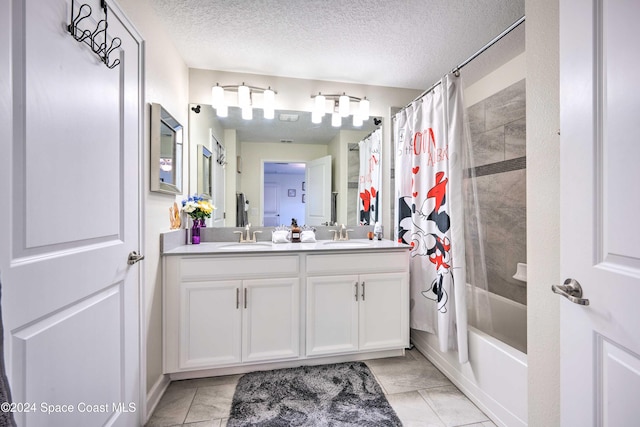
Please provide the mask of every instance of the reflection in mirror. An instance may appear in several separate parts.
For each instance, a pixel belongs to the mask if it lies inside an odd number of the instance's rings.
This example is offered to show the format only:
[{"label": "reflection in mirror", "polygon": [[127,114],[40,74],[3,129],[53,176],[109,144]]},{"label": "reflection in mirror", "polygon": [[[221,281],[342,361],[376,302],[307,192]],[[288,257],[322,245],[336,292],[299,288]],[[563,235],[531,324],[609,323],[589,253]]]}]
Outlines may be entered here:
[{"label": "reflection in mirror", "polygon": [[209,199],[212,195],[211,193],[212,173],[212,152],[201,144],[198,144],[198,181],[197,190],[198,194],[209,197]]},{"label": "reflection in mirror", "polygon": [[152,191],[173,194],[180,194],[182,191],[182,162],[183,140],[183,128],[181,124],[163,108],[160,104],[152,103],[150,119],[151,119],[151,169],[150,190]]},{"label": "reflection in mirror", "polygon": [[[331,127],[331,115],[327,114],[320,124],[312,124],[310,111],[277,110],[274,119],[264,119],[260,109],[254,109],[253,120],[242,120],[240,108],[230,107],[226,118],[217,117],[214,109],[209,105],[193,104],[190,109],[190,143],[193,148],[198,144],[205,144],[209,133],[213,131],[227,150],[225,200],[226,226],[236,226],[236,219],[246,214],[248,221],[256,227],[265,223],[265,214],[273,216],[274,204],[270,198],[273,190],[264,186],[270,180],[265,177],[274,163],[284,166],[291,164],[306,164],[313,160],[328,156],[332,159],[332,188],[326,191],[338,193],[336,222],[351,225],[358,225],[358,191],[359,161],[357,149],[353,150],[362,139],[380,127],[381,119],[373,116],[359,127],[353,127],[351,117],[342,118],[342,127]],[[307,209],[312,195],[298,182],[288,182],[281,185],[280,206],[295,202],[298,208]],[[280,219],[268,219],[288,225],[295,214],[299,224],[304,224],[304,216],[299,212],[288,214],[280,211]],[[248,204],[240,209],[236,206],[238,193],[242,193]],[[243,162],[240,169],[238,162]],[[201,108],[196,112],[197,105]],[[191,179],[197,178],[192,174]]]}]

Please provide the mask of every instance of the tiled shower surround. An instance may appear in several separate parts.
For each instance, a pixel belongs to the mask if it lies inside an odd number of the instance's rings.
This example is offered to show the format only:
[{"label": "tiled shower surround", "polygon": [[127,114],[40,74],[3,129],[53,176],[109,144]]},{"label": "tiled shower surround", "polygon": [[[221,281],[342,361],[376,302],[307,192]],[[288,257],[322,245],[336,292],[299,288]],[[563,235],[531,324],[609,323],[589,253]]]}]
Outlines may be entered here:
[{"label": "tiled shower surround", "polygon": [[513,279],[518,261],[526,264],[526,113],[525,80],[522,80],[467,109],[473,149],[480,218],[486,240],[484,245],[488,287],[491,292],[522,304],[526,304],[526,283]]}]

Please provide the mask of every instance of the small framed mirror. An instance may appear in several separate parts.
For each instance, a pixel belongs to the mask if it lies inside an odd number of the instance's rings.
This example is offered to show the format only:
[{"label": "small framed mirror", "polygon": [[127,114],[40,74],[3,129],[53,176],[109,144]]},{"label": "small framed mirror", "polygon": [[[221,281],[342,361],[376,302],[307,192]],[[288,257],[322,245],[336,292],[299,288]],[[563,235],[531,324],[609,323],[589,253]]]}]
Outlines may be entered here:
[{"label": "small framed mirror", "polygon": [[212,152],[204,146],[199,144],[198,147],[198,165],[197,184],[198,194],[210,197],[212,196],[212,192],[211,188],[212,182]]},{"label": "small framed mirror", "polygon": [[182,194],[182,188],[183,129],[182,125],[159,104],[152,103],[150,119],[151,125],[151,166],[150,191],[172,194]]}]

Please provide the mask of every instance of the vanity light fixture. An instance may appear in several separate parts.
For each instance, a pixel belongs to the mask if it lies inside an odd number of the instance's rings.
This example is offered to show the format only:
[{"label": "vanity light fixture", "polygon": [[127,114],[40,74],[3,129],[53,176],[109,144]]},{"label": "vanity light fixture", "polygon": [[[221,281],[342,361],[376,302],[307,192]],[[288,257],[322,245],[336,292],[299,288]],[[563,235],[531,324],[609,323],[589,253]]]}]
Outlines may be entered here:
[{"label": "vanity light fixture", "polygon": [[237,104],[242,110],[242,117],[247,120],[251,120],[253,116],[253,94],[256,93],[262,94],[262,107],[265,119],[273,119],[275,115],[275,96],[276,92],[270,87],[266,88],[268,89],[246,85],[244,82],[240,85],[228,85],[222,86],[217,83],[212,88],[212,106],[215,110],[218,117],[228,117],[228,104],[225,98],[225,94],[226,90],[233,92],[237,92]]},{"label": "vanity light fixture", "polygon": [[[349,95],[343,92],[342,94],[323,94],[319,91],[318,94],[310,96],[314,99],[314,107],[312,111],[312,123],[320,123],[326,111],[326,101],[332,101],[333,108],[332,121],[332,126],[340,126],[340,124],[335,124],[339,121],[335,117],[335,112],[341,117],[346,117],[352,114],[354,115],[353,119],[354,125],[358,127],[362,125],[364,121],[369,119],[370,111],[370,102],[366,97],[362,98]],[[350,102],[359,102],[358,109],[352,113],[350,106]]]},{"label": "vanity light fixture", "polygon": [[338,109],[340,116],[345,117],[349,116],[350,112],[349,111],[350,98],[344,93],[339,97],[339,105]]}]

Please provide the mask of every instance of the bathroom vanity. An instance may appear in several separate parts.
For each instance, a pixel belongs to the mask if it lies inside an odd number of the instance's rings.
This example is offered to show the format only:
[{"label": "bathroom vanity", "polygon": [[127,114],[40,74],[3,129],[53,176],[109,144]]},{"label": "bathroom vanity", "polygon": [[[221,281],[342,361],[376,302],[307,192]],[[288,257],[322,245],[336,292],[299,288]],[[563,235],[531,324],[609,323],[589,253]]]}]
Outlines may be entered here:
[{"label": "bathroom vanity", "polygon": [[269,367],[285,367],[400,355],[409,344],[409,246],[386,240],[355,240],[273,244],[269,242],[246,243],[216,242],[179,246],[163,252],[164,320],[164,371],[174,379],[243,372]]}]

